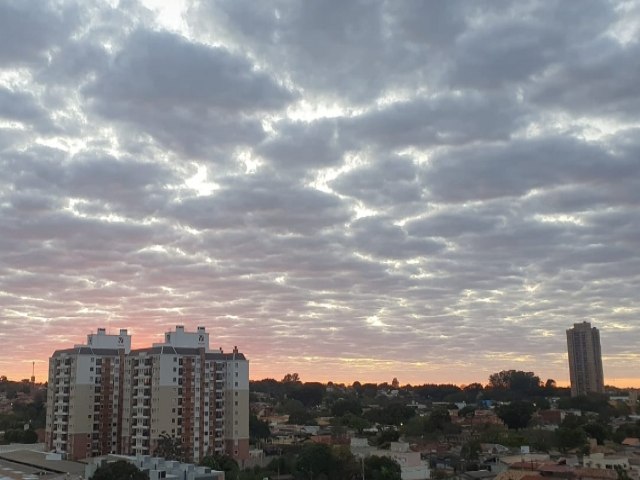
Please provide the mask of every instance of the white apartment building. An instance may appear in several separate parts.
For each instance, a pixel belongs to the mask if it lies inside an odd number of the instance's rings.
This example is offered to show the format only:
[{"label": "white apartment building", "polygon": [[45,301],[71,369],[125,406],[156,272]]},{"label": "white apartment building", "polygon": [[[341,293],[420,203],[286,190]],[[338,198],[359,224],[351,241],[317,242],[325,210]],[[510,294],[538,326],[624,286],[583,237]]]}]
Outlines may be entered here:
[{"label": "white apartment building", "polygon": [[197,461],[211,452],[226,453],[241,462],[249,457],[249,384],[248,361],[235,347],[231,353],[209,350],[209,335],[204,327],[198,327],[195,332],[186,332],[183,326],[177,326],[175,331],[167,332],[162,343],[154,344],[149,348],[130,350],[131,339],[123,329],[119,335],[109,335],[102,329],[88,337],[88,344],[54,352],[50,360],[47,424],[47,444],[50,449],[65,453],[69,458],[76,459],[109,454],[152,455],[164,434],[181,439],[189,458]]}]

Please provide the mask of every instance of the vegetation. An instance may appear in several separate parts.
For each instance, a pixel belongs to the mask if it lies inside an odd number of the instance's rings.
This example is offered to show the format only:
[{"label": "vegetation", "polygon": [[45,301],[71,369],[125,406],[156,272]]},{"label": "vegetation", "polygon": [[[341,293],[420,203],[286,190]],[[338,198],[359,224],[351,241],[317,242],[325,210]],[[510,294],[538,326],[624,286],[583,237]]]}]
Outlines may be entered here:
[{"label": "vegetation", "polygon": [[5,376],[0,376],[0,397],[4,398],[9,403],[11,410],[0,414],[0,430],[5,433],[0,439],[0,443],[37,443],[36,429],[44,427],[46,419],[46,393],[45,386],[38,384],[34,385],[27,379],[17,382],[8,380]]},{"label": "vegetation", "polygon": [[200,463],[200,465],[205,466],[218,471],[225,471],[225,480],[237,480],[239,477],[239,467],[237,462],[231,457],[227,455],[220,455],[217,454],[213,455],[209,455],[204,457]]},{"label": "vegetation", "polygon": [[5,431],[4,436],[4,441],[7,443],[19,443],[30,444],[37,443],[38,437],[36,433],[33,429],[14,429]]},{"label": "vegetation", "polygon": [[118,460],[120,461],[105,463],[100,466],[89,480],[149,480],[149,476],[145,473],[141,471],[134,465],[124,460]]},{"label": "vegetation", "polygon": [[162,457],[168,460],[175,460],[183,462],[186,462],[190,460],[180,438],[172,436],[165,432],[162,432],[154,453],[155,456]]},{"label": "vegetation", "polygon": [[535,408],[532,403],[524,401],[514,401],[497,408],[497,414],[505,423],[510,429],[522,429],[527,427],[533,415]]}]

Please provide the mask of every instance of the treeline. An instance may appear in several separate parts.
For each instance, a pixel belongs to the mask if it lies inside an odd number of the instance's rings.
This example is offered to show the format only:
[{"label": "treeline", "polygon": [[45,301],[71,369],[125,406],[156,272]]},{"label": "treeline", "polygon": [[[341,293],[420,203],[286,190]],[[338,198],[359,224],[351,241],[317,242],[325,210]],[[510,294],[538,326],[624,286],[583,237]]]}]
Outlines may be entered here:
[{"label": "treeline", "polygon": [[[0,413],[0,430],[5,432],[0,441],[7,443],[36,443],[37,437],[34,430],[45,426],[46,418],[46,392],[45,385],[33,384],[27,380],[17,382],[8,380],[6,376],[0,376],[0,393],[10,405],[10,411]],[[23,399],[19,399],[19,393],[29,395]],[[28,430],[24,429],[24,425],[28,425]]]},{"label": "treeline", "polygon": [[430,402],[461,402],[474,403],[480,400],[508,401],[542,397],[570,397],[570,389],[557,386],[553,379],[543,380],[532,372],[513,370],[506,370],[489,375],[488,384],[474,383],[464,386],[445,384],[402,385],[395,379],[390,383],[361,383],[357,381],[350,385],[331,383],[324,384],[317,382],[302,382],[297,373],[288,374],[280,381],[273,379],[266,379],[250,382],[250,391],[267,394],[278,401],[285,398],[299,401],[306,407],[318,405],[328,396],[341,396],[347,394],[360,398],[376,398],[380,393],[396,390],[401,397],[414,397],[417,401]]}]

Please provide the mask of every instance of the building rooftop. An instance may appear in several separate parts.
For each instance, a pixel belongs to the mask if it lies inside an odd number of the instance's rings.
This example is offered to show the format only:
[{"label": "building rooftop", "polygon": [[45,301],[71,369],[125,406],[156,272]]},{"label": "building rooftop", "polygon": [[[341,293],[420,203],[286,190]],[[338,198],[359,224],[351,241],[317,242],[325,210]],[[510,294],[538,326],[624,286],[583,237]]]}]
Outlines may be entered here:
[{"label": "building rooftop", "polygon": [[46,460],[47,453],[42,451],[26,450],[18,450],[0,453],[0,458],[20,464],[38,468],[52,472],[65,474],[67,473],[75,475],[84,475],[85,469],[85,464],[77,462],[62,460]]}]

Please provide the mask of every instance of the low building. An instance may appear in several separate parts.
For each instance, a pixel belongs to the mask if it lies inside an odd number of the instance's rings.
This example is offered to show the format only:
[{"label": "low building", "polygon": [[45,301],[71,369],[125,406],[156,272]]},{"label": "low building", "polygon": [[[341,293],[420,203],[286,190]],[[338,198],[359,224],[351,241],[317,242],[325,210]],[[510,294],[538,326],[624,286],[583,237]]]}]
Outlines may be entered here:
[{"label": "low building", "polygon": [[140,456],[109,455],[102,457],[94,457],[91,462],[86,465],[84,478],[87,480],[92,476],[99,467],[107,463],[124,460],[134,465],[142,471],[148,474],[150,480],[225,480],[225,472],[213,470],[207,467],[197,466],[193,464],[167,460],[160,457]]},{"label": "low building", "polygon": [[621,469],[630,472],[631,469],[628,457],[616,455],[606,455],[603,453],[591,453],[593,454],[583,457],[583,464],[585,468],[591,468],[612,470]]},{"label": "low building", "polygon": [[430,478],[430,470],[428,465],[421,460],[421,453],[410,450],[409,444],[402,442],[392,442],[389,450],[380,449],[369,446],[367,438],[351,438],[350,449],[353,455],[359,458],[365,458],[369,456],[376,456],[392,458],[401,466],[402,480],[425,480]]}]

